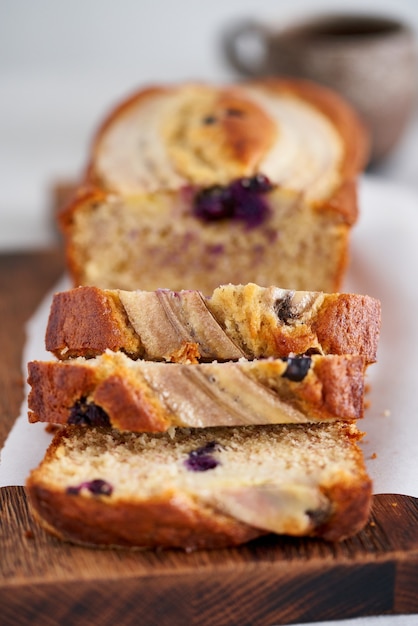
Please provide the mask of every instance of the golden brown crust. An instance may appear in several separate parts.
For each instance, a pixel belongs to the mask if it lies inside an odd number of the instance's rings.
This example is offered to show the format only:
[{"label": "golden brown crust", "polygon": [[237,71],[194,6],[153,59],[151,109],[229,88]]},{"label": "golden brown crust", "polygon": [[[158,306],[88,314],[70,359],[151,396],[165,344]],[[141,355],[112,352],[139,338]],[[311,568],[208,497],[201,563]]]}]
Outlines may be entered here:
[{"label": "golden brown crust", "polygon": [[[66,359],[76,356],[92,357],[103,352],[107,349],[114,351],[122,350],[129,354],[141,357],[141,345],[140,340],[130,325],[125,312],[116,294],[109,290],[105,291],[94,287],[80,287],[73,291],[59,293],[54,295],[48,320],[45,341],[46,349],[54,353],[57,357]],[[73,306],[75,300],[78,306]]]},{"label": "golden brown crust", "polygon": [[[363,414],[362,398],[364,397],[364,371],[359,366],[358,360],[342,356],[336,359],[320,358],[315,362],[315,372],[317,376],[317,385],[310,385],[302,380],[300,393],[307,403],[311,402],[320,406],[324,413],[330,415],[349,415],[353,418],[360,419]],[[359,412],[355,407],[362,406]]]},{"label": "golden brown crust", "polygon": [[[259,362],[247,369],[241,364],[234,365],[239,377],[237,382],[235,370],[231,371],[231,364],[220,365],[214,376],[222,376],[222,384],[211,380],[210,373],[201,377],[198,369],[205,365],[153,364],[158,369],[156,378],[139,363],[136,370],[110,354],[92,364],[80,361],[52,362],[33,361],[28,364],[30,392],[28,399],[29,421],[53,422],[65,425],[73,414],[72,409],[79,401],[91,403],[104,410],[111,425],[121,430],[141,432],[160,432],[177,425],[195,426],[197,419],[202,426],[249,424],[253,420],[259,423],[263,417],[265,423],[274,422],[317,421],[362,419],[364,409],[364,358],[357,356],[313,356],[311,369],[301,382],[289,380],[284,374],[287,366],[281,362]],[[245,398],[241,402],[234,398],[241,384],[253,385],[254,403],[260,398],[259,416],[254,415]],[[182,395],[187,394],[188,410],[183,407]],[[269,403],[264,405],[266,389],[270,395]],[[206,409],[202,409],[202,393]]]},{"label": "golden brown crust", "polygon": [[361,337],[361,353],[369,363],[376,362],[377,349],[380,333],[381,305],[379,301],[367,295],[339,294],[329,294],[319,311],[312,321],[312,328],[326,354],[353,354],[359,351],[359,341]]},{"label": "golden brown crust", "polygon": [[191,500],[167,493],[162,497],[140,503],[119,502],[117,506],[111,508],[99,499],[76,498],[65,493],[42,488],[30,479],[26,485],[32,509],[40,523],[50,532],[67,541],[105,547],[181,548],[186,550],[219,548],[236,546],[249,541],[266,533],[213,510],[206,510],[193,504]]},{"label": "golden brown crust", "polygon": [[330,518],[324,523],[320,524],[317,530],[318,535],[329,541],[340,541],[352,536],[361,530],[366,524],[370,514],[372,499],[372,482],[368,476],[364,474],[363,479],[355,488],[351,485],[337,484],[330,489],[326,490],[325,494],[334,504],[334,511]]},{"label": "golden brown crust", "polygon": [[370,152],[370,141],[369,134],[364,124],[351,106],[335,92],[326,87],[304,79],[279,77],[281,78],[270,78],[254,81],[250,83],[277,92],[288,92],[310,103],[324,113],[333,123],[343,139],[345,148],[344,157],[341,167],[341,174],[342,180],[352,179],[366,166]]},{"label": "golden brown crust", "polygon": [[107,198],[107,192],[92,183],[85,182],[76,189],[75,192],[66,205],[64,205],[59,215],[60,222],[63,227],[68,227],[70,224],[71,216],[74,210],[83,205],[88,203],[95,204]]},{"label": "golden brown crust", "polygon": [[[218,512],[192,507],[190,501],[166,497],[159,500],[146,502],[142,504],[120,503],[110,511],[108,506],[99,500],[75,498],[62,492],[39,487],[31,478],[27,484],[27,491],[32,511],[38,522],[49,532],[66,541],[102,547],[180,548],[188,550],[233,547],[250,541],[267,533]],[[338,485],[327,493],[335,509],[330,519],[318,525],[311,535],[333,542],[341,541],[359,532],[367,522],[371,507],[371,484],[369,479],[357,489]]]},{"label": "golden brown crust", "polygon": [[[319,205],[315,204],[315,207],[324,212],[327,211],[331,212],[340,216],[342,224],[352,226],[356,223],[359,214],[359,210],[357,192],[357,181],[354,179],[344,181],[334,193],[334,194]],[[348,241],[349,230],[346,231],[347,241]],[[346,260],[343,258],[343,265]]]},{"label": "golden brown crust", "polygon": [[78,363],[62,363],[60,368],[57,363],[30,362],[28,366],[28,382],[31,387],[28,399],[30,410],[28,417],[31,423],[39,421],[65,425],[71,418],[73,408],[80,402],[84,402],[89,396],[94,404],[106,412],[112,425],[123,430],[137,430],[149,432],[158,432],[167,430],[171,425],[169,418],[161,408],[160,404],[147,387],[130,382],[128,378],[114,374],[104,375],[91,368],[87,368]]},{"label": "golden brown crust", "polygon": [[101,381],[93,392],[92,397],[94,403],[102,408],[110,418],[111,425],[121,430],[130,431],[160,432],[165,431],[172,426],[171,416],[163,410],[158,399],[146,385],[137,385],[135,380],[130,381],[123,371],[120,375],[113,374]]},{"label": "golden brown crust", "polygon": [[[30,422],[37,421],[36,416],[43,417],[48,421],[59,424],[67,423],[71,407],[84,395],[89,395],[97,384],[97,379],[93,369],[80,367],[71,365],[67,368],[57,368],[54,363],[47,363],[41,366],[39,362],[28,363],[28,382],[31,387],[28,399],[32,412],[28,416]],[[45,412],[46,406],[51,411],[49,420]],[[62,389],[65,389],[65,398],[62,397]],[[39,421],[45,421],[42,417]]]},{"label": "golden brown crust", "polygon": [[66,264],[73,281],[75,287],[83,284],[83,270],[80,264],[80,260],[75,252],[72,240],[74,232],[74,218],[78,210],[94,210],[94,206],[105,200],[107,196],[106,192],[98,187],[88,182],[83,182],[76,190],[67,203],[65,203],[57,215],[58,224],[64,238],[64,245]]}]

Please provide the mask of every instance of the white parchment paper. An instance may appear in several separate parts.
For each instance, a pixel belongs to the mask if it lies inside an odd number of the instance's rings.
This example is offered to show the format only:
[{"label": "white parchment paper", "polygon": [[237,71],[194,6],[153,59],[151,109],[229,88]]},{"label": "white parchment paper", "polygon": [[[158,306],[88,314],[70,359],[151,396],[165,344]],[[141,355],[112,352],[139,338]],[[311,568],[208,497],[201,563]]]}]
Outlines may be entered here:
[{"label": "white parchment paper", "polygon": [[[362,444],[369,472],[373,480],[375,493],[397,493],[418,497],[418,371],[415,367],[418,344],[418,281],[416,275],[418,268],[418,196],[411,191],[389,184],[383,184],[370,178],[361,181],[360,194],[361,217],[353,232],[351,247],[352,260],[344,290],[376,296],[382,303],[382,330],[377,363],[369,367],[367,377],[371,390],[368,396],[370,405],[359,427],[367,433]],[[44,424],[29,424],[27,420],[27,404],[24,400],[21,411],[1,453],[0,486],[23,485],[30,470],[40,462],[51,437],[46,433]],[[27,325],[27,339],[22,366],[25,378],[27,361],[37,359],[52,359],[44,347],[44,335],[53,292],[63,290],[70,286],[65,275],[45,298]]]}]

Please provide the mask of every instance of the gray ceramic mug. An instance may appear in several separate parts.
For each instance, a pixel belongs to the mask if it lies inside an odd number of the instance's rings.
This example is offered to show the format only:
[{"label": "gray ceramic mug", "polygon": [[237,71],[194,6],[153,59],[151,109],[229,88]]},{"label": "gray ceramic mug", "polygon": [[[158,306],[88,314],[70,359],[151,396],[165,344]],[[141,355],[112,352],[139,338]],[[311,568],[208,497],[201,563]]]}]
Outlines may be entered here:
[{"label": "gray ceramic mug", "polygon": [[231,66],[243,75],[257,77],[272,75],[292,76],[306,78],[328,86],[337,91],[351,103],[363,119],[370,132],[372,140],[372,150],[371,161],[375,163],[388,155],[397,144],[402,135],[415,107],[418,75],[415,36],[408,26],[393,18],[363,14],[330,14],[300,20],[278,29],[255,21],[244,21],[233,26],[225,32],[223,40],[224,52]]}]

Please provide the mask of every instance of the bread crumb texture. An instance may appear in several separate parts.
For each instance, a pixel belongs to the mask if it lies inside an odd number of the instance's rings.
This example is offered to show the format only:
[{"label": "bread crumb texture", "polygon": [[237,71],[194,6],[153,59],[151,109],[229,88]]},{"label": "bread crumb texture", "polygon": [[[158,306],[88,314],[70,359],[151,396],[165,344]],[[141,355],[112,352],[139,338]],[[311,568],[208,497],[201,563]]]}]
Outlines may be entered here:
[{"label": "bread crumb texture", "polygon": [[[337,422],[332,424],[226,428],[188,429],[172,429],[166,434],[145,434],[123,433],[115,430],[80,427],[67,427],[58,436],[58,442],[51,447],[45,463],[37,470],[39,479],[51,488],[63,490],[97,478],[112,484],[112,500],[124,499],[138,501],[172,490],[186,492],[200,499],[207,493],[240,484],[247,485],[299,483],[305,485],[321,484],[325,489],[344,475],[347,481],[356,480],[362,470],[359,450],[355,442],[361,436],[354,425]],[[213,442],[215,446],[211,453],[218,464],[209,471],[189,471],[187,461],[193,452]],[[87,497],[96,497],[87,490],[81,493]]]}]

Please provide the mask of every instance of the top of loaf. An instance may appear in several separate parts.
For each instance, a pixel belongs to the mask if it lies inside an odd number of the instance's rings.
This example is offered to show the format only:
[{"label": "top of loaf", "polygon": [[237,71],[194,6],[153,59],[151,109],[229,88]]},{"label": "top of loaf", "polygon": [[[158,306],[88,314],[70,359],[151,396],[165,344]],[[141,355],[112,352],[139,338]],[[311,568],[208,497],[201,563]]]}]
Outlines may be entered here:
[{"label": "top of loaf", "polygon": [[364,164],[366,152],[365,134],[353,111],[339,97],[322,87],[304,81],[275,79],[223,86],[195,83],[151,87],[138,92],[114,109],[95,135],[87,179],[104,190],[128,196],[161,190],[174,190],[189,186],[205,187],[228,184],[232,180],[264,174],[272,184],[304,193],[308,199],[320,201],[332,193],[345,179],[353,177]]}]

